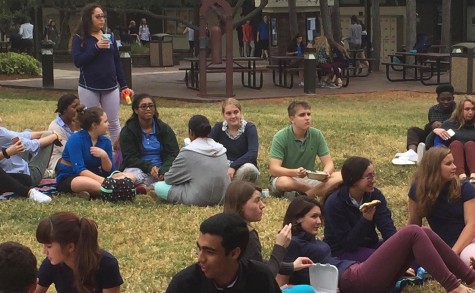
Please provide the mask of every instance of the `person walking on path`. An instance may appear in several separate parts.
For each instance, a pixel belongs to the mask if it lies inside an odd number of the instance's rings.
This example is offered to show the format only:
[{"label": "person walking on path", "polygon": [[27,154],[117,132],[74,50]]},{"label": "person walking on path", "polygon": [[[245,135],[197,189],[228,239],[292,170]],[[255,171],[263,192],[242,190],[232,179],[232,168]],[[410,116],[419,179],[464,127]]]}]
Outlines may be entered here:
[{"label": "person walking on path", "polygon": [[269,45],[269,26],[268,17],[269,16],[265,15],[263,17],[263,21],[259,24],[257,32],[257,41],[261,50],[261,58],[266,59],[269,57],[268,51]]}]

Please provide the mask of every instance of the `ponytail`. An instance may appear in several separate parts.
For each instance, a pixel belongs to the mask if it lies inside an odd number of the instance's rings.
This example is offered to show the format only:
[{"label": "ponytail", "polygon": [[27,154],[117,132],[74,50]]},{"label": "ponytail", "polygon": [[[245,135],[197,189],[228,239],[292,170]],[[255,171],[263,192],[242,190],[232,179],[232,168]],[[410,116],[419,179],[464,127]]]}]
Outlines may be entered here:
[{"label": "ponytail", "polygon": [[101,254],[98,242],[98,237],[97,224],[92,220],[84,218],[79,218],[76,214],[69,212],[58,212],[49,217],[42,220],[39,224],[36,231],[36,237],[38,242],[44,244],[50,244],[56,241],[63,248],[72,243],[75,247],[74,257],[75,259],[73,270],[76,290],[80,293],[91,293],[95,292],[96,284],[95,280],[101,258]]}]

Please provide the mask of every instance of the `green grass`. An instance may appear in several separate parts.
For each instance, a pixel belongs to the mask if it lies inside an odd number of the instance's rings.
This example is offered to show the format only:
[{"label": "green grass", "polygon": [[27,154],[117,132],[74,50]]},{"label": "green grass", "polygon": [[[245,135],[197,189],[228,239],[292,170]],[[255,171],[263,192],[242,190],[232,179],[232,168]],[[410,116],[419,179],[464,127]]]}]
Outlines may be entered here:
[{"label": "green grass", "polygon": [[[171,205],[153,200],[147,196],[139,196],[135,203],[121,204],[112,204],[99,201],[87,201],[66,195],[56,197],[50,205],[38,205],[24,199],[1,201],[0,243],[8,240],[20,242],[31,247],[39,260],[43,260],[42,247],[36,242],[34,232],[39,220],[55,212],[65,210],[72,211],[82,216],[95,219],[99,226],[100,245],[118,258],[125,284],[121,287],[124,292],[164,292],[171,277],[178,271],[195,261],[195,248],[199,224],[204,218],[221,211],[221,207],[203,208]],[[365,156],[372,160],[378,174],[378,186],[386,196],[397,227],[402,228],[407,220],[406,202],[409,180],[416,167],[410,166],[395,166],[390,163],[394,154],[405,150],[406,131],[409,126],[423,126],[426,121],[428,107],[435,102],[435,94],[425,94],[406,92],[301,97],[312,104],[313,126],[322,130],[325,136],[338,170],[346,158],[353,155]],[[45,130],[54,117],[55,101],[62,93],[37,90],[15,90],[2,88],[0,116],[3,120],[2,126],[18,131],[27,128],[35,130]],[[258,161],[262,174],[259,182],[264,188],[268,182],[268,156],[273,133],[289,124],[286,109],[291,99],[282,99],[243,101],[243,113],[246,119],[255,123],[259,131],[260,145]],[[196,104],[158,99],[159,116],[175,130],[180,144],[186,136],[188,119],[195,114],[204,114],[213,123],[221,119],[220,103]],[[271,197],[265,200],[266,206],[263,220],[255,225],[260,234],[265,256],[269,253],[289,201]],[[410,288],[405,292],[445,292],[435,281],[421,288]],[[121,106],[121,122],[125,122],[131,111],[130,106]]]}]

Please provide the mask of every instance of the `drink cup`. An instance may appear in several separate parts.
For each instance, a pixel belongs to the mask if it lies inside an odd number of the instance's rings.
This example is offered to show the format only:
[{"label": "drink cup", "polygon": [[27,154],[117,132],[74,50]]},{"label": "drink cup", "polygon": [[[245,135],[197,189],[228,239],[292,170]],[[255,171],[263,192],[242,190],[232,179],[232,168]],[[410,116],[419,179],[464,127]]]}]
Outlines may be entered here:
[{"label": "drink cup", "polygon": [[261,196],[264,198],[269,197],[269,189],[262,189]]},{"label": "drink cup", "polygon": [[102,34],[102,40],[107,40],[109,43],[109,47],[110,49],[111,39],[111,34],[110,34],[104,33],[106,34]]}]

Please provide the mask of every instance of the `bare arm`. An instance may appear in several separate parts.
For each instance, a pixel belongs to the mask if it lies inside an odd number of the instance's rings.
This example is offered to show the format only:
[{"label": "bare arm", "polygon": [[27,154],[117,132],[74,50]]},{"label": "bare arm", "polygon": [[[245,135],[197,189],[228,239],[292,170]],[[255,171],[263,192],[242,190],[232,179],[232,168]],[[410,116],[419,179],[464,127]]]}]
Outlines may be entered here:
[{"label": "bare arm", "polygon": [[475,199],[471,199],[471,200],[464,202],[464,216],[465,226],[458,238],[452,249],[458,256],[466,246],[470,244],[475,235],[475,213],[473,212],[475,209]]},{"label": "bare arm", "polygon": [[290,279],[290,277],[285,275],[277,274],[276,278],[275,278],[277,282],[280,287],[286,284],[288,284],[288,283]]},{"label": "bare arm", "polygon": [[408,220],[408,225],[414,224],[420,226],[422,225],[422,217],[418,214],[417,209],[417,205],[415,201],[411,199],[409,199],[408,202],[408,215],[409,213]]},{"label": "bare arm", "polygon": [[290,177],[303,177],[307,174],[306,173],[305,169],[302,167],[295,169],[290,169],[283,167],[282,166],[282,160],[271,158],[269,164],[270,174],[275,177],[287,176]]},{"label": "bare arm", "polygon": [[334,164],[332,159],[330,155],[327,155],[320,157],[320,159],[322,163],[323,167],[323,171],[329,174],[330,176],[334,171]]},{"label": "bare arm", "polygon": [[39,285],[38,284],[34,292],[35,293],[46,293],[48,289],[48,287],[43,287]]}]

